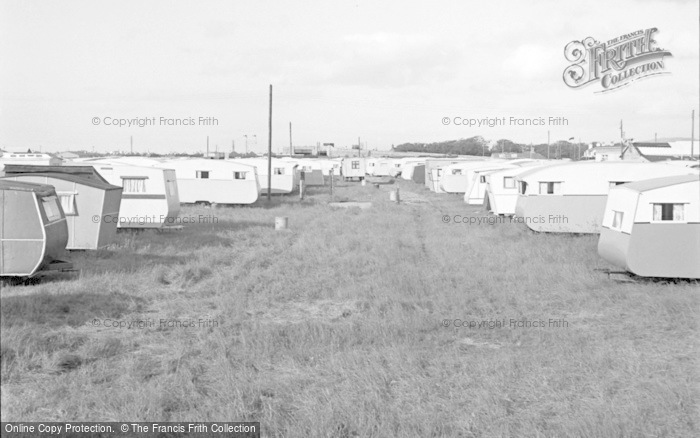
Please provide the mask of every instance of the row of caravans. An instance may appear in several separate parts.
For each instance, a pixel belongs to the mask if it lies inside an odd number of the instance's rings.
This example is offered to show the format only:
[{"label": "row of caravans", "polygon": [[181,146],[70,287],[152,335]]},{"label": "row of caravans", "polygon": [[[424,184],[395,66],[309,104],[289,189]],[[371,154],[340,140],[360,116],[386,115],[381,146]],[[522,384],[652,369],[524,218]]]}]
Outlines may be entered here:
[{"label": "row of caravans", "polygon": [[[30,278],[53,271],[70,268],[70,263],[60,261],[65,250],[90,250],[104,247],[113,242],[118,228],[165,228],[177,223],[181,203],[197,203],[251,204],[257,200],[260,192],[267,189],[268,164],[266,159],[228,160],[183,159],[165,161],[137,157],[108,158],[62,161],[46,154],[26,154],[3,156],[0,161],[0,278]],[[272,160],[272,192],[284,194],[293,191],[304,172],[313,175],[340,171],[340,162],[315,163],[307,169],[299,170],[301,164],[308,165],[304,160],[276,160]]]},{"label": "row of caravans", "polygon": [[[484,206],[491,214],[514,216],[534,231],[557,233],[584,233],[599,234],[598,252],[603,258],[614,265],[640,276],[675,278],[700,278],[700,170],[697,162],[688,161],[651,163],[647,162],[570,162],[539,160],[506,160],[426,159],[424,185],[438,193],[463,193],[465,203]],[[414,179],[405,174],[403,179]],[[414,171],[407,166],[404,171]]]}]

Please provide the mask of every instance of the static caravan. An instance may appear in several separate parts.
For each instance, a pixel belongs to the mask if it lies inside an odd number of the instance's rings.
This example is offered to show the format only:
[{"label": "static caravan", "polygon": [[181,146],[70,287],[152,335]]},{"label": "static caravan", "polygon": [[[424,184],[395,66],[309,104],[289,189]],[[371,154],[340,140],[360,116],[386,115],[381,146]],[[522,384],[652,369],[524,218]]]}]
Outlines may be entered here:
[{"label": "static caravan", "polygon": [[333,170],[333,176],[340,176],[341,172],[342,163],[342,159],[316,159],[318,165],[324,176],[330,176],[330,171]]},{"label": "static caravan", "polygon": [[[304,159],[295,159],[286,159],[286,161],[293,162],[298,164],[297,170],[301,179],[303,177],[305,187],[312,186],[321,186],[325,185],[324,172],[324,167],[328,170],[333,166],[329,167],[327,163],[324,165],[323,162],[327,162],[330,160]],[[339,168],[336,172],[340,172]]]},{"label": "static caravan", "polygon": [[344,158],[342,165],[342,173],[344,181],[355,179],[364,180],[366,173],[366,162],[365,158],[359,157],[352,157],[350,158]]},{"label": "static caravan", "polygon": [[57,194],[52,186],[28,183],[4,179],[0,179],[0,277],[33,277],[43,271],[70,268],[71,264],[58,260],[64,254],[68,236],[68,228]]},{"label": "static caravan", "polygon": [[618,185],[650,178],[680,175],[697,174],[697,170],[676,166],[639,162],[619,162],[583,162],[541,167],[520,174],[517,179],[519,191],[515,214],[532,229],[539,232],[599,233],[608,193],[611,187]]},{"label": "static caravan", "polygon": [[[377,159],[376,163],[374,167],[373,176],[389,176],[393,177],[397,176],[400,171],[395,165],[395,160],[387,158],[383,158],[381,159]],[[399,165],[400,168],[400,162]]]},{"label": "static caravan", "polygon": [[417,164],[420,164],[417,162],[407,162],[402,165],[402,169],[401,178],[405,180],[412,180],[413,178],[413,173]]},{"label": "static caravan", "polygon": [[52,154],[44,153],[20,152],[5,152],[0,155],[0,172],[4,165],[34,165],[55,166],[60,165],[64,162],[62,159]]},{"label": "static caravan", "polygon": [[370,176],[374,176],[377,165],[379,159],[375,158],[367,158],[366,161],[366,174]]},{"label": "static caravan", "polygon": [[499,166],[487,167],[476,169],[468,173],[469,179],[468,191],[465,192],[464,199],[467,204],[474,205],[483,205],[486,197],[487,177],[492,173],[503,170],[515,168],[519,168],[521,166],[503,164]]},{"label": "static caravan", "polygon": [[118,228],[161,228],[175,225],[180,211],[180,201],[178,191],[178,184],[174,170],[124,164],[118,161],[112,162],[108,160],[88,160],[74,163],[65,163],[72,166],[81,166],[90,165],[110,184],[123,188],[119,213],[119,221]]},{"label": "static caravan", "polygon": [[518,197],[518,191],[516,183],[516,178],[520,174],[538,167],[543,166],[561,164],[560,162],[534,161],[529,163],[525,163],[521,166],[495,171],[485,175],[486,179],[486,185],[484,201],[486,209],[496,215],[506,215],[511,216],[515,214],[515,209]]},{"label": "static caravan", "polygon": [[440,177],[439,184],[442,191],[449,193],[465,193],[469,186],[470,179],[473,175],[469,173],[469,170],[477,168],[493,166],[502,162],[502,160],[489,160],[479,161],[464,161],[448,165],[443,167],[440,173]]},{"label": "static caravan", "polygon": [[16,173],[8,166],[6,170],[6,178],[22,182],[50,185],[54,187],[65,215],[68,232],[67,250],[82,250],[97,249],[108,245],[115,240],[122,192],[122,187],[108,184],[105,180],[85,179],[78,176],[64,173]]},{"label": "static caravan", "polygon": [[181,203],[234,204],[251,204],[257,201],[260,191],[260,186],[257,171],[255,166],[229,160],[198,159],[171,160],[157,164],[157,166],[166,169],[174,169],[177,177],[177,186]]},{"label": "static caravan", "polygon": [[467,190],[464,197],[465,202],[472,205],[483,205],[486,199],[487,179],[490,174],[499,171],[517,168],[528,167],[538,161],[527,159],[518,159],[516,160],[510,160],[493,163],[484,163],[483,165],[470,168],[466,171],[468,183]]},{"label": "static caravan", "polygon": [[420,159],[410,158],[406,159],[402,162],[401,171],[401,177],[406,180],[413,180],[414,174],[414,170],[415,172],[417,166],[424,165],[426,159]]},{"label": "static caravan", "polygon": [[611,188],[605,209],[598,246],[599,255],[612,264],[639,276],[649,277],[700,279],[700,180],[697,175],[687,175],[644,180]]},{"label": "static caravan", "polygon": [[[294,162],[273,158],[271,164],[272,171],[271,182],[271,194],[288,194],[293,192],[298,185],[299,177],[297,170],[298,165]],[[256,167],[261,194],[266,194],[268,187],[268,158],[250,158],[246,159],[229,160],[247,165],[251,165]]]},{"label": "static caravan", "polygon": [[461,163],[468,161],[482,161],[482,158],[432,158],[425,161],[425,172],[424,183],[429,189],[437,193],[444,193],[440,185],[440,180],[443,173],[442,169],[450,165]]}]

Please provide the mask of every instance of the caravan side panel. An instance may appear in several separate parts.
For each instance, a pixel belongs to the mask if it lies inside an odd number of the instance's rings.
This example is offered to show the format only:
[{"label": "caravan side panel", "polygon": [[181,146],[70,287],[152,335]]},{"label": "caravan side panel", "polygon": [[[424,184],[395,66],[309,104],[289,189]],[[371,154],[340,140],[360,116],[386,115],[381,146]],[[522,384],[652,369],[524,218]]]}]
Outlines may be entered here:
[{"label": "caravan side panel", "polygon": [[700,223],[685,224],[635,223],[627,255],[627,267],[630,272],[643,277],[686,278],[693,279],[700,278]]},{"label": "caravan side panel", "polygon": [[586,233],[599,233],[607,199],[607,195],[574,196],[558,195],[536,195],[532,196],[520,196],[526,199],[524,204],[517,206],[516,210],[522,208],[522,212],[517,215],[523,217],[528,227],[537,232]]},{"label": "caravan side panel", "polygon": [[43,225],[38,210],[35,194],[30,192],[6,190],[0,190],[2,205],[0,228],[0,275],[30,275],[36,268],[37,264],[41,261],[44,247]]}]

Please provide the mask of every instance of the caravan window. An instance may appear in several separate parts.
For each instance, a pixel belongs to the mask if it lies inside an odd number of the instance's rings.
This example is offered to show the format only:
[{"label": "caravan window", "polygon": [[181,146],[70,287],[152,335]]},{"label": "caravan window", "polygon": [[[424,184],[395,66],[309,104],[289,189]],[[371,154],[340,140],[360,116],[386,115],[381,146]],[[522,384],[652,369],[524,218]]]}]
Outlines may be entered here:
[{"label": "caravan window", "polygon": [[506,188],[511,189],[515,188],[515,181],[514,177],[504,177],[503,184],[504,182],[503,187]]},{"label": "caravan window", "polygon": [[209,179],[209,175],[210,171],[196,171],[196,178],[199,179]]},{"label": "caravan window", "polygon": [[480,183],[486,183],[486,176],[480,176]]},{"label": "caravan window", "polygon": [[453,169],[452,172],[453,175],[462,175],[462,169]]},{"label": "caravan window", "polygon": [[59,205],[56,196],[51,196],[42,198],[42,202],[43,208],[47,217],[48,222],[53,222],[61,219],[61,214]]},{"label": "caravan window", "polygon": [[236,180],[245,180],[247,172],[243,172],[237,171],[239,172],[233,172],[233,179]]},{"label": "caravan window", "polygon": [[527,187],[527,182],[523,181],[520,181],[520,193],[524,195],[525,193],[526,195]]},{"label": "caravan window", "polygon": [[145,182],[146,178],[142,177],[122,177],[123,185],[123,193],[146,193]]},{"label": "caravan window", "polygon": [[622,225],[623,215],[624,217],[624,212],[618,211],[613,210],[613,217],[612,228],[617,229],[621,229]]},{"label": "caravan window", "polygon": [[655,203],[653,206],[653,221],[684,221],[684,204],[659,203]]},{"label": "caravan window", "polygon": [[284,168],[274,168],[273,170],[273,174],[276,175],[284,175]]},{"label": "caravan window", "polygon": [[559,194],[561,191],[561,182],[540,182],[539,187],[539,194]]},{"label": "caravan window", "polygon": [[359,170],[360,166],[360,162],[356,160],[351,162],[351,168],[357,170]]},{"label": "caravan window", "polygon": [[61,206],[66,216],[72,216],[77,215],[77,209],[75,199],[75,193],[71,193],[59,192],[58,195],[60,200]]}]

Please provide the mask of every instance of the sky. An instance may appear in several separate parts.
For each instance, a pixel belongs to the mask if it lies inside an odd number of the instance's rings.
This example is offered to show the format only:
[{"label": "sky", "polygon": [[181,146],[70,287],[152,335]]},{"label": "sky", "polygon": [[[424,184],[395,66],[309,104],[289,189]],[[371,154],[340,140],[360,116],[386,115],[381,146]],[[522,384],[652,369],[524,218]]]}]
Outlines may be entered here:
[{"label": "sky", "polygon": [[[50,2],[3,0],[0,4],[0,148],[11,150],[38,148],[49,152],[82,149],[103,152],[129,149],[132,136],[134,152],[194,152],[206,150],[207,138],[212,149],[263,152],[268,148],[269,86],[273,86],[272,127],[273,152],[289,145],[289,123],[294,145],[334,144],[344,148],[361,141],[366,148],[384,150],[405,142],[436,142],[480,135],[492,141],[504,138],[523,143],[544,143],[549,140],[614,141],[620,138],[620,119],[627,136],[639,140],[669,137],[691,137],[691,111],[695,109],[695,138],[699,136],[700,67],[699,1],[638,0],[569,2],[555,1],[266,1],[244,2],[216,1],[73,1]],[[563,83],[563,72],[571,63],[563,56],[566,44],[589,37],[602,41],[654,26],[656,45],[671,52],[664,60],[666,74],[643,79],[615,91],[602,93],[599,83],[573,90]],[[494,127],[458,125],[463,119],[504,118],[506,123]],[[511,117],[546,124],[523,126],[511,122]],[[549,125],[549,117],[566,119],[566,125]],[[173,126],[177,119],[190,125]]]}]

